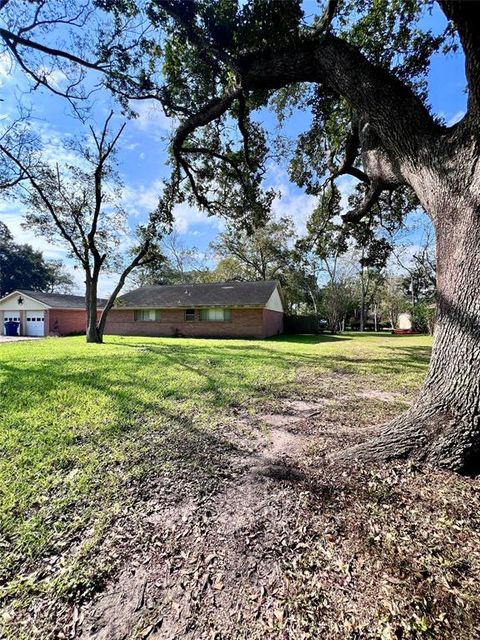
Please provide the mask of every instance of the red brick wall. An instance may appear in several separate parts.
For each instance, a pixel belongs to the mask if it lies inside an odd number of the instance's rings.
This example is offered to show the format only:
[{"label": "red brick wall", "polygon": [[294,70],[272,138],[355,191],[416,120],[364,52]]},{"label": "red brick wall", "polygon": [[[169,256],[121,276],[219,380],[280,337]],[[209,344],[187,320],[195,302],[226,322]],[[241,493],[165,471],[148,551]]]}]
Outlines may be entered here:
[{"label": "red brick wall", "polygon": [[277,335],[283,333],[283,322],[284,314],[281,312],[275,311],[268,309],[264,309],[263,314],[264,336],[267,337]]},{"label": "red brick wall", "polygon": [[[66,335],[74,333],[86,333],[86,311],[82,310],[68,310],[50,309],[48,314],[49,316],[48,324],[49,330],[47,333],[63,335]],[[97,317],[100,317],[101,312],[99,312]]]},{"label": "red brick wall", "polygon": [[[264,323],[264,309],[232,309],[232,322],[211,322],[199,320],[199,310],[196,310],[195,322],[185,322],[183,309],[171,309],[161,310],[161,318],[160,322],[134,320],[134,310],[126,309],[112,309],[108,317],[105,334],[114,335],[149,336],[174,336],[178,330],[179,335],[193,337],[263,337],[277,333],[278,323],[278,318],[276,318],[273,333],[266,333]],[[269,314],[274,314],[282,319],[283,315],[277,312],[268,312],[269,327],[274,325]]]}]

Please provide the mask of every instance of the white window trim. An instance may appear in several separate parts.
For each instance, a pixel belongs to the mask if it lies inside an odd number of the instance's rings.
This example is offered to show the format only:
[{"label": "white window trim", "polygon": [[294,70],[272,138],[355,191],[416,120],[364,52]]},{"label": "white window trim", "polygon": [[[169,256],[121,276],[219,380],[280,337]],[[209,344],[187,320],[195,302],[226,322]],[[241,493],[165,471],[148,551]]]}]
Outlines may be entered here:
[{"label": "white window trim", "polygon": [[[222,308],[216,307],[207,307],[200,310],[200,320],[203,322],[229,323],[232,322],[232,310],[229,308],[220,307]],[[201,317],[205,312],[209,312],[212,311],[222,311],[224,315],[223,319],[211,319],[207,317]],[[228,312],[229,317],[225,320],[225,312]]]},{"label": "white window trim", "polygon": [[[134,312],[134,322],[157,322],[161,321],[161,313],[159,309],[135,309]],[[147,314],[153,317],[139,317],[141,313],[141,315]]]}]

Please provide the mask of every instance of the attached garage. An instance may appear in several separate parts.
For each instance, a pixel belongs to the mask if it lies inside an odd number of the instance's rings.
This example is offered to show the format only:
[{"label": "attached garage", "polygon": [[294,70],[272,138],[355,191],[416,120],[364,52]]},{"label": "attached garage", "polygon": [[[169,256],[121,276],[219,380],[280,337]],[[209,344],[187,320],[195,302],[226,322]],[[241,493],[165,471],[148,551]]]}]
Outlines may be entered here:
[{"label": "attached garage", "polygon": [[[2,329],[5,334],[5,323],[10,321],[18,323],[18,335],[22,336],[41,337],[53,335],[57,336],[86,333],[86,323],[85,300],[83,296],[68,295],[21,290],[17,290],[9,294],[0,300],[0,318],[3,322]],[[99,300],[99,309],[104,304],[104,300]]]},{"label": "attached garage", "polygon": [[29,296],[27,292],[19,291],[15,291],[0,300],[0,317],[3,321],[2,326],[2,332],[6,334],[6,328],[5,323],[10,322],[18,323],[17,334],[21,336],[34,336],[41,337],[48,334],[45,333],[45,324],[48,308],[44,303]]},{"label": "attached garage", "polygon": [[25,336],[33,336],[40,337],[45,336],[45,316],[43,311],[38,311],[34,312],[26,312],[25,323]]}]

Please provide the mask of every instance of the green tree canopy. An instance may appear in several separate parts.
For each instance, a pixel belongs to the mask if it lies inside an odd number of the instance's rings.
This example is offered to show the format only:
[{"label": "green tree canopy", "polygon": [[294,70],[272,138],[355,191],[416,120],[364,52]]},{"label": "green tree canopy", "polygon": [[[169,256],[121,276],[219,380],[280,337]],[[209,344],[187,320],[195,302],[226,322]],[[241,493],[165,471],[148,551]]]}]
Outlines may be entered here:
[{"label": "green tree canopy", "polygon": [[48,261],[43,258],[42,252],[35,250],[28,244],[19,244],[14,242],[13,237],[4,223],[0,222],[0,298],[17,289],[23,289],[47,292],[58,292],[67,293],[73,286],[73,281],[61,261]]}]

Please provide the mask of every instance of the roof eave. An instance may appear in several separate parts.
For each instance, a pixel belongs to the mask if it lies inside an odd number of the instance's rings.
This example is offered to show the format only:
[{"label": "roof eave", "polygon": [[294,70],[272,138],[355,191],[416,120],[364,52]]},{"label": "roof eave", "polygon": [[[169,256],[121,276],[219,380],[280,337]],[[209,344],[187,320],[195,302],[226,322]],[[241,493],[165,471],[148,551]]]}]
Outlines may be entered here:
[{"label": "roof eave", "polygon": [[25,292],[20,290],[16,290],[6,295],[6,296],[0,299],[0,303],[6,300],[12,296],[17,295],[29,298],[33,300],[38,304],[42,305],[45,309],[51,309],[52,307],[41,301],[36,298],[30,294],[25,293]]}]

